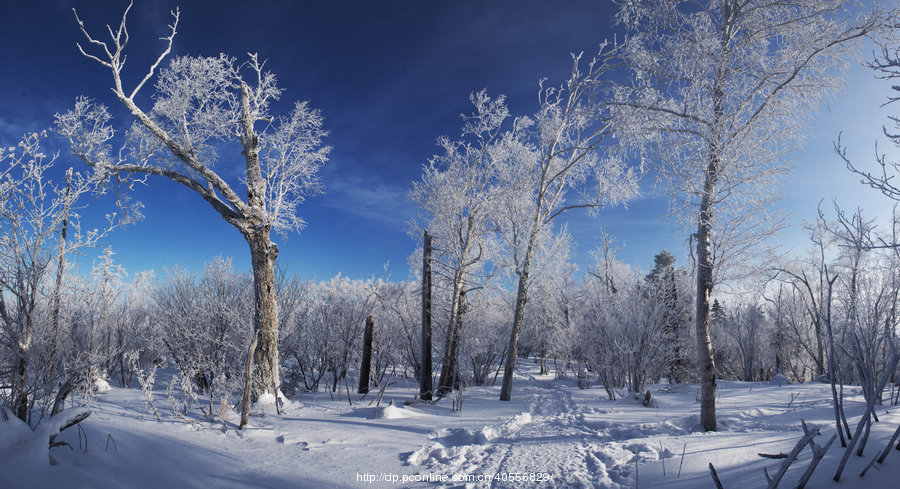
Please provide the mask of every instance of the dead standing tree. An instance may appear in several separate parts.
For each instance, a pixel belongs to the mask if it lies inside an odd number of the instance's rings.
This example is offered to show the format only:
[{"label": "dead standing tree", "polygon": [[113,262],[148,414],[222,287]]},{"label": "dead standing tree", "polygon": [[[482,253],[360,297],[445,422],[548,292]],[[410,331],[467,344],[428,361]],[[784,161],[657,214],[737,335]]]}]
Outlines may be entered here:
[{"label": "dead standing tree", "polygon": [[[73,153],[100,174],[113,177],[127,185],[151,175],[165,177],[198,193],[227,222],[239,230],[249,245],[254,279],[255,314],[253,331],[259,342],[252,357],[256,367],[252,397],[267,393],[275,394],[279,386],[278,327],[275,283],[275,261],[279,250],[270,238],[273,230],[284,233],[301,229],[305,223],[295,212],[306,196],[322,192],[317,170],[326,160],[330,148],[322,146],[322,116],[304,102],[295,103],[288,117],[271,116],[269,105],[280,97],[282,90],[276,86],[276,80],[253,53],[245,64],[223,54],[216,57],[178,57],[160,71],[156,83],[155,104],[148,111],[141,107],[135,97],[153,77],[170,51],[180,15],[174,10],[168,35],[162,38],[167,46],[130,93],[125,90],[122,74],[129,35],[125,24],[130,4],[116,29],[107,26],[111,41],[95,40],[75,13],[82,32],[96,55],[79,46],[80,53],[110,70],[113,80],[112,91],[135,120],[118,152],[110,149],[114,133],[106,107],[83,97],[78,99],[74,109],[57,117],[59,132],[69,139]],[[230,140],[240,144],[246,169],[241,184],[246,187],[246,199],[242,199],[227,178],[212,168],[217,159],[216,145]],[[263,122],[266,128],[258,130],[256,124]]]},{"label": "dead standing tree", "polygon": [[427,400],[432,400],[432,273],[431,268],[432,238],[428,231],[424,229],[423,236],[422,305],[421,344],[421,362],[419,375],[420,393],[420,399]]}]

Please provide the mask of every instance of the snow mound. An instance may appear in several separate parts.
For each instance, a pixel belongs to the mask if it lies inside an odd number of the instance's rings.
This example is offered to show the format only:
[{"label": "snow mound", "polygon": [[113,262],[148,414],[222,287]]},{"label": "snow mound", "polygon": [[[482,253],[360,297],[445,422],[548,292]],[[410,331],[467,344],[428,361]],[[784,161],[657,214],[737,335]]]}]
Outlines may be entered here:
[{"label": "snow mound", "polygon": [[771,380],[769,384],[779,386],[787,385],[791,383],[785,376],[779,373],[780,374],[776,374]]},{"label": "snow mound", "polygon": [[597,430],[599,435],[605,439],[612,440],[625,440],[663,435],[676,436],[685,435],[692,431],[698,431],[699,425],[691,416],[680,420],[676,419],[658,422],[637,424],[631,423],[615,423],[607,421],[592,422],[586,424]]},{"label": "snow mound", "polygon": [[253,409],[261,411],[266,412],[275,412],[276,404],[276,397],[272,394],[267,392],[260,395],[257,400],[253,405]]},{"label": "snow mound", "polygon": [[413,466],[418,466],[424,463],[431,461],[443,464],[449,461],[450,457],[448,455],[447,449],[439,443],[433,443],[431,444],[427,444],[410,454],[407,458],[406,463]]},{"label": "snow mound", "polygon": [[409,417],[409,413],[404,409],[398,407],[394,405],[388,405],[388,406],[376,408],[376,411],[373,419],[397,419]]},{"label": "snow mound", "polygon": [[107,381],[101,378],[96,378],[93,384],[94,390],[97,393],[104,393],[110,391],[111,387]]},{"label": "snow mound", "polygon": [[369,419],[384,419],[389,420],[407,418],[417,416],[413,412],[396,405],[385,405],[387,406],[354,408],[350,411],[343,414],[341,416]]},{"label": "snow mound", "polygon": [[432,438],[439,441],[442,446],[448,446],[452,447],[470,445],[478,445],[485,444],[496,437],[496,431],[489,427],[484,427],[479,430],[475,429],[461,428],[442,428],[434,432]]},{"label": "snow mound", "polygon": [[30,472],[42,472],[47,470],[48,466],[55,463],[50,454],[49,440],[51,436],[60,433],[60,429],[77,418],[85,418],[92,413],[88,408],[71,408],[58,413],[41,424],[34,430],[26,423],[15,416],[13,412],[4,406],[0,406],[0,459],[9,462],[7,466],[26,474]]},{"label": "snow mound", "polygon": [[[265,414],[273,414],[279,412],[278,407],[281,406],[283,413],[288,401],[279,390],[277,396],[267,392],[260,395],[256,401],[252,405],[251,410],[257,412]],[[302,407],[302,403],[295,403],[295,407]]]},{"label": "snow mound", "polygon": [[17,418],[13,412],[4,406],[0,406],[0,454],[5,454],[14,450],[32,440],[35,435],[31,428],[24,422]]}]

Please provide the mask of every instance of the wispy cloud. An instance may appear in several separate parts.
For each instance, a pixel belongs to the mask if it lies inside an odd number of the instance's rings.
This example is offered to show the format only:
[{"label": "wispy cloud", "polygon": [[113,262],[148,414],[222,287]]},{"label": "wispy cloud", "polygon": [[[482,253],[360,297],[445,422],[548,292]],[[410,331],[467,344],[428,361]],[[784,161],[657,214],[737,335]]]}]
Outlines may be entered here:
[{"label": "wispy cloud", "polygon": [[415,214],[414,206],[405,198],[411,183],[404,181],[389,181],[377,174],[363,174],[359,171],[339,173],[333,170],[323,175],[327,193],[323,199],[323,204],[331,208],[370,222],[382,224],[399,231],[405,231],[406,224]]}]

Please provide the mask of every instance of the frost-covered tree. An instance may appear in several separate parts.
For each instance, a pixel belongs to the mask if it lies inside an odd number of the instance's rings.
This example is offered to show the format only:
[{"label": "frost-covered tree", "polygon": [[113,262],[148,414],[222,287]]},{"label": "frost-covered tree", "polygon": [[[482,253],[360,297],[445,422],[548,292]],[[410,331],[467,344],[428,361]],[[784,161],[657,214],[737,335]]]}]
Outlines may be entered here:
[{"label": "frost-covered tree", "polygon": [[[118,139],[106,107],[87,98],[79,98],[73,109],[56,117],[59,131],[70,141],[72,152],[100,175],[113,177],[119,182],[129,185],[149,175],[165,177],[194,191],[226,221],[237,229],[249,244],[254,281],[255,312],[254,331],[259,340],[253,357],[256,367],[252,389],[254,398],[265,392],[274,394],[279,386],[278,333],[275,260],[279,250],[271,238],[271,231],[285,233],[302,229],[304,222],[296,211],[306,196],[322,191],[317,171],[326,159],[330,148],[322,146],[322,115],[304,102],[295,103],[287,116],[271,114],[271,106],[282,94],[275,77],[253,53],[246,63],[226,55],[203,57],[182,56],[161,67],[171,50],[179,18],[177,9],[165,41],[165,49],[136,83],[127,89],[123,72],[129,35],[126,25],[128,6],[117,29],[109,28],[110,40],[103,41],[93,37],[76,13],[76,19],[88,44],[78,47],[83,55],[111,71],[113,93],[134,119],[130,128],[118,130],[125,138]],[[222,142],[238,142],[246,166],[242,178],[229,180],[227,169],[217,165]],[[142,106],[138,93],[156,77],[153,106]],[[239,195],[240,189],[246,191],[246,199]]]},{"label": "frost-covered tree", "polygon": [[[55,165],[58,158],[42,153],[41,142],[47,134],[32,133],[24,136],[16,146],[0,148],[0,318],[2,322],[4,363],[1,376],[5,385],[11,385],[8,406],[21,420],[29,422],[30,407],[35,403],[34,395],[40,387],[52,387],[56,379],[47,379],[44,373],[37,375],[37,370],[57,363],[56,351],[59,331],[55,329],[37,336],[37,329],[45,323],[37,317],[48,305],[45,299],[47,289],[59,291],[46,283],[54,265],[63,261],[58,258],[81,248],[92,246],[121,222],[119,216],[109,214],[105,229],[82,229],[79,213],[86,196],[101,190],[95,178],[70,171],[61,179],[62,172]],[[50,356],[38,364],[36,354],[50,352]],[[68,228],[68,236],[64,238],[61,231]],[[54,375],[60,372],[55,368],[49,368]]]},{"label": "frost-covered tree", "polygon": [[568,257],[566,253],[557,256],[557,262],[542,275],[541,280],[536,281],[531,288],[531,297],[527,305],[521,340],[525,354],[535,354],[540,360],[541,374],[545,375],[550,373],[549,359],[553,358],[557,365],[557,372],[563,375],[576,340],[575,315],[580,287],[575,278],[577,267],[564,261]]},{"label": "frost-covered tree", "polygon": [[602,53],[582,70],[580,56],[575,57],[571,74],[566,82],[557,87],[541,85],[539,92],[539,107],[533,118],[523,117],[516,120],[513,129],[504,135],[495,157],[503,199],[498,220],[504,244],[509,255],[509,267],[515,274],[517,293],[500,397],[503,401],[510,401],[519,339],[528,300],[528,290],[535,272],[535,260],[542,248],[549,249],[562,241],[553,235],[556,218],[570,210],[585,209],[595,212],[603,206],[624,202],[635,193],[637,174],[620,160],[600,151],[610,131],[606,106],[600,103],[609,70],[606,53]]},{"label": "frost-covered tree", "polygon": [[[493,248],[490,229],[491,218],[497,204],[496,173],[493,156],[503,124],[509,115],[503,95],[493,99],[484,90],[469,95],[476,111],[464,118],[461,141],[443,137],[438,140],[443,152],[433,157],[425,168],[421,180],[415,183],[409,197],[421,209],[434,242],[433,269],[451,284],[450,309],[438,395],[444,395],[453,388],[453,380],[458,374],[459,347],[464,307],[464,298],[468,292],[480,286],[484,277],[480,274]],[[421,232],[417,229],[414,234],[418,236]]]},{"label": "frost-covered tree", "polygon": [[421,366],[421,344],[419,336],[420,330],[420,302],[419,283],[408,281],[395,283],[380,281],[375,286],[378,307],[375,314],[378,322],[376,336],[376,344],[380,346],[375,350],[383,352],[391,358],[393,363],[391,367],[403,367],[404,371],[411,370],[414,378],[420,379],[419,370]]},{"label": "frost-covered tree", "polygon": [[461,373],[467,369],[471,372],[470,383],[478,386],[496,383],[500,364],[506,353],[505,333],[508,327],[509,318],[508,311],[511,307],[513,296],[501,290],[495,290],[473,295],[469,300],[467,315],[467,334],[462,338],[460,348],[462,361],[460,367]]},{"label": "frost-covered tree", "polygon": [[671,352],[668,377],[670,382],[679,383],[690,377],[689,358],[692,358],[691,335],[689,330],[691,294],[689,286],[689,275],[683,267],[675,267],[676,259],[668,250],[663,250],[658,254],[654,256],[654,265],[644,279],[647,295],[653,297],[662,309],[662,320],[665,333],[670,342]]},{"label": "frost-covered tree", "polygon": [[[378,303],[373,280],[353,280],[339,275],[328,281],[304,285],[303,304],[299,306],[295,324],[286,344],[296,363],[293,367],[307,390],[317,390],[321,381],[330,381],[331,392],[335,392],[341,387],[340,383],[346,379],[362,348],[363,330],[366,318],[374,313]],[[325,378],[330,374],[330,379]]]},{"label": "frost-covered tree", "polygon": [[[877,168],[874,172],[865,169],[852,161],[847,153],[847,148],[842,145],[840,139],[835,144],[835,151],[844,162],[848,169],[861,177],[861,182],[880,192],[887,197],[895,201],[900,201],[900,186],[895,179],[900,172],[900,160],[890,160],[887,154],[879,151],[877,142],[875,148],[875,156]],[[895,24],[885,38],[879,40],[880,48],[868,65],[876,73],[876,77],[888,80],[895,80],[900,78],[900,45],[897,38],[900,28]],[[885,127],[883,133],[889,143],[895,146],[900,146],[900,133],[890,131]],[[887,98],[885,105],[894,103],[900,100],[900,85],[895,84],[891,88],[893,92]],[[888,116],[894,131],[900,128],[900,116]]]},{"label": "frost-covered tree", "polygon": [[729,340],[733,354],[733,375],[740,380],[746,381],[759,380],[766,380],[763,375],[759,375],[759,370],[764,370],[763,360],[767,345],[765,340],[769,329],[769,324],[762,308],[755,304],[742,304],[735,307],[726,315],[722,329],[722,335]]},{"label": "frost-covered tree", "polygon": [[695,323],[701,391],[701,424],[706,431],[715,430],[715,364],[709,334],[710,295],[730,263],[749,261],[748,252],[780,222],[768,211],[777,182],[787,169],[783,157],[803,142],[804,125],[821,101],[841,85],[842,74],[859,40],[881,28],[887,16],[880,12],[859,16],[853,11],[855,3],[845,0],[804,0],[785,2],[778,0],[707,0],[701,1],[649,0],[622,2],[616,20],[628,30],[626,40],[620,45],[622,61],[632,76],[616,90],[616,133],[624,142],[641,147],[649,157],[661,162],[666,185],[691,227],[696,259],[696,304]]},{"label": "frost-covered tree", "polygon": [[578,318],[578,341],[583,359],[588,363],[604,387],[611,400],[617,397],[616,389],[627,388],[634,392],[642,392],[647,382],[656,381],[670,373],[670,366],[674,357],[673,343],[676,339],[667,327],[670,308],[665,299],[665,289],[648,286],[638,271],[617,261],[610,261],[605,264],[608,268],[592,275],[584,282]]}]

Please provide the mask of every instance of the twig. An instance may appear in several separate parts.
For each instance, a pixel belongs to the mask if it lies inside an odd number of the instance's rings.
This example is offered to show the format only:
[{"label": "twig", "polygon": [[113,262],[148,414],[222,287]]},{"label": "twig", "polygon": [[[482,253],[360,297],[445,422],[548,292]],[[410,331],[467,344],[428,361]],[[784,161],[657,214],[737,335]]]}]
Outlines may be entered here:
[{"label": "twig", "polygon": [[776,474],[769,482],[767,489],[775,489],[790,466],[805,446],[811,442],[813,438],[819,434],[818,429],[814,430],[809,430],[803,420],[801,420],[802,426],[805,434],[797,443],[786,459],[784,461]]},{"label": "twig", "polygon": [[900,433],[900,426],[898,426],[893,435],[890,441],[882,452],[873,457],[870,461],[864,468],[859,475],[861,478],[865,475],[869,469],[873,467],[876,462],[880,464],[883,462],[889,452],[891,447]]},{"label": "twig", "polygon": [[110,433],[109,432],[107,440],[106,447],[105,451],[108,451],[108,449],[110,441],[112,441],[114,447],[117,453],[118,450],[117,445]]},{"label": "twig", "polygon": [[709,463],[709,468],[711,475],[712,478],[715,484],[717,489],[724,489],[723,485],[722,484],[712,463]]},{"label": "twig", "polygon": [[375,400],[376,402],[376,407],[379,407],[384,395],[386,388],[389,386],[393,376],[393,372],[392,372],[388,379],[388,381],[384,383],[379,392]]},{"label": "twig", "polygon": [[676,478],[680,478],[681,470],[682,472],[683,463],[685,455],[686,447],[686,442],[683,447],[683,452],[682,450],[681,458],[678,471],[677,476]]},{"label": "twig", "polygon": [[635,453],[635,489],[639,489],[639,455]]},{"label": "twig", "polygon": [[58,442],[51,442],[50,447],[51,448],[57,447],[60,446],[66,446],[70,448],[70,450],[74,450],[72,446],[68,443],[64,441],[60,441]]},{"label": "twig", "polygon": [[84,453],[88,453],[88,443],[86,431],[84,430],[80,424],[78,424],[79,442],[79,449],[81,449],[81,437],[83,433],[84,439]]},{"label": "twig", "polygon": [[664,453],[664,449],[660,439],[659,441],[660,449],[660,458],[662,462],[663,474],[664,478],[666,475],[665,458]]},{"label": "twig", "polygon": [[772,454],[758,453],[758,456],[763,458],[772,459],[781,459],[788,458],[788,455],[784,453]]},{"label": "twig", "polygon": [[350,392],[349,387],[348,381],[346,375],[344,378],[348,401],[351,407],[353,405]]}]

